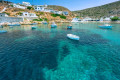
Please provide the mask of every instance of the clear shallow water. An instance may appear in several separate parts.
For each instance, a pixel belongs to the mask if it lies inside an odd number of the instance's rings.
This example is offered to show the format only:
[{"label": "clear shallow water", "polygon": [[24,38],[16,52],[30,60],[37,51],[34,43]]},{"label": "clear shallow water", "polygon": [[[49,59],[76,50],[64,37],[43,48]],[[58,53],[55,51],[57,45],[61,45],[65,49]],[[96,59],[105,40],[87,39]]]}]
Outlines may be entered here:
[{"label": "clear shallow water", "polygon": [[[101,29],[96,26],[101,24],[103,23],[93,23],[77,24],[73,24],[73,29],[71,30],[67,30],[66,27],[68,24],[64,23],[63,24],[59,24],[59,27],[51,30],[50,25],[36,25],[39,27],[35,30],[31,30],[31,26],[26,25],[19,27],[10,28],[6,27],[2,28],[5,30],[8,30],[8,33],[0,34],[0,80],[120,80],[120,28],[119,24],[111,24],[114,26],[112,30]],[[80,36],[80,41],[74,41],[67,38],[66,37],[67,33],[71,33]],[[1,31],[3,29],[1,28],[0,28]]]}]

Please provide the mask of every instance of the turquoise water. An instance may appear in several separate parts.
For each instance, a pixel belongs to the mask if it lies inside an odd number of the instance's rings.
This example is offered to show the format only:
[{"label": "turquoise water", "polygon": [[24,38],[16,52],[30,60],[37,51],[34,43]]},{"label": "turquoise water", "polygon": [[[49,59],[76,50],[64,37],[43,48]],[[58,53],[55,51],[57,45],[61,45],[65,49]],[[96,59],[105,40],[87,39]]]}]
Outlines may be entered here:
[{"label": "turquoise water", "polygon": [[[50,28],[50,25],[45,25],[41,24],[35,26],[38,26],[38,28],[34,30],[31,30],[31,26],[30,25],[18,26],[11,28],[8,27],[0,28],[0,30],[7,30],[8,32],[9,33],[0,34],[0,80],[120,80],[120,24],[117,24],[111,23],[111,25],[115,26],[111,29],[101,29],[97,27],[99,25],[104,23],[87,23],[73,24],[73,29],[71,30],[67,30],[66,27],[69,23],[59,23],[57,28]],[[80,40],[78,41],[70,40],[65,36],[70,33],[73,34],[80,36]]]}]

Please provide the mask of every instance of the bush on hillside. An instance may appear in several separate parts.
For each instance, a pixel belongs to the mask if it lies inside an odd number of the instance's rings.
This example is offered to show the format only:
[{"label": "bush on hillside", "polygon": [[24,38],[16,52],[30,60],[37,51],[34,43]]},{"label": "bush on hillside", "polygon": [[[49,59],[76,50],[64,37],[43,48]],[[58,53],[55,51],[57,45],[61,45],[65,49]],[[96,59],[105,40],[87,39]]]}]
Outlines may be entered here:
[{"label": "bush on hillside", "polygon": [[62,15],[59,16],[61,17],[59,18],[66,19],[66,16]]},{"label": "bush on hillside", "polygon": [[40,18],[38,19],[33,19],[33,21],[42,21],[44,20]]},{"label": "bush on hillside", "polygon": [[22,12],[18,12],[17,15],[22,15]]},{"label": "bush on hillside", "polygon": [[48,21],[48,19],[46,18],[44,18],[44,21]]},{"label": "bush on hillside", "polygon": [[110,19],[113,21],[115,21],[119,20],[119,17],[116,16]]},{"label": "bush on hillside", "polygon": [[3,12],[4,13],[8,15],[9,17],[10,13],[4,12]]},{"label": "bush on hillside", "polygon": [[59,14],[52,14],[50,15],[54,17],[61,16]]},{"label": "bush on hillside", "polygon": [[45,12],[40,12],[40,15],[43,15],[44,13]]},{"label": "bush on hillside", "polygon": [[33,8],[34,7],[28,6],[27,9],[32,10]]}]

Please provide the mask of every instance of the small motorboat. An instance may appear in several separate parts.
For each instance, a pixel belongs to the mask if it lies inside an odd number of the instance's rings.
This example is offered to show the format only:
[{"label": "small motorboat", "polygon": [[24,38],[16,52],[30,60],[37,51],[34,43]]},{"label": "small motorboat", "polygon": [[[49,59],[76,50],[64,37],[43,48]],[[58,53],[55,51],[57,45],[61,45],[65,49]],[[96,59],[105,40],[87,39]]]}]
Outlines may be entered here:
[{"label": "small motorboat", "polygon": [[22,26],[19,24],[8,24],[8,26]]},{"label": "small motorboat", "polygon": [[104,29],[111,29],[112,27],[112,25],[106,24],[104,25],[97,26]]},{"label": "small motorboat", "polygon": [[54,21],[51,25],[51,28],[53,28],[57,27],[57,25]]},{"label": "small motorboat", "polygon": [[67,34],[67,37],[74,40],[79,40],[80,38],[81,37],[71,34]]},{"label": "small motorboat", "polygon": [[72,29],[72,25],[68,25],[67,28],[68,29]]},{"label": "small motorboat", "polygon": [[30,25],[37,25],[37,23],[33,23]]},{"label": "small motorboat", "polygon": [[37,27],[36,26],[32,26],[31,29],[36,29]]},{"label": "small motorboat", "polygon": [[0,33],[6,33],[8,31],[4,30],[0,30]]}]

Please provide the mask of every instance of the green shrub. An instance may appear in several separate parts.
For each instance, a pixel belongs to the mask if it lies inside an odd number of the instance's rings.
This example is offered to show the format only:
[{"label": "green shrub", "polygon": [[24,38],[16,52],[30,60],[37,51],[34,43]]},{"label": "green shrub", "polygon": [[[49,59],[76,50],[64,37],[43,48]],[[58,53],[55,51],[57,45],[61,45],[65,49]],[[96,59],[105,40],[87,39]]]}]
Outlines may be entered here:
[{"label": "green shrub", "polygon": [[115,21],[119,20],[119,17],[116,16],[110,19],[113,21]]},{"label": "green shrub", "polygon": [[40,18],[38,19],[33,19],[33,21],[42,21],[44,20]]},{"label": "green shrub", "polygon": [[50,15],[54,17],[61,16],[59,14],[52,14]]},{"label": "green shrub", "polygon": [[59,18],[66,19],[66,16],[62,15],[59,16],[61,17]]},{"label": "green shrub", "polygon": [[18,12],[17,15],[22,15],[22,12]]},{"label": "green shrub", "polygon": [[44,18],[44,21],[48,21],[48,19],[46,18]]},{"label": "green shrub", "polygon": [[13,5],[9,5],[12,7],[13,7]]},{"label": "green shrub", "polygon": [[4,12],[3,12],[4,13],[8,15],[9,17],[10,13]]},{"label": "green shrub", "polygon": [[43,15],[44,13],[45,12],[40,12],[40,15]]},{"label": "green shrub", "polygon": [[30,6],[28,6],[27,9],[32,10],[30,9],[34,9]]}]

